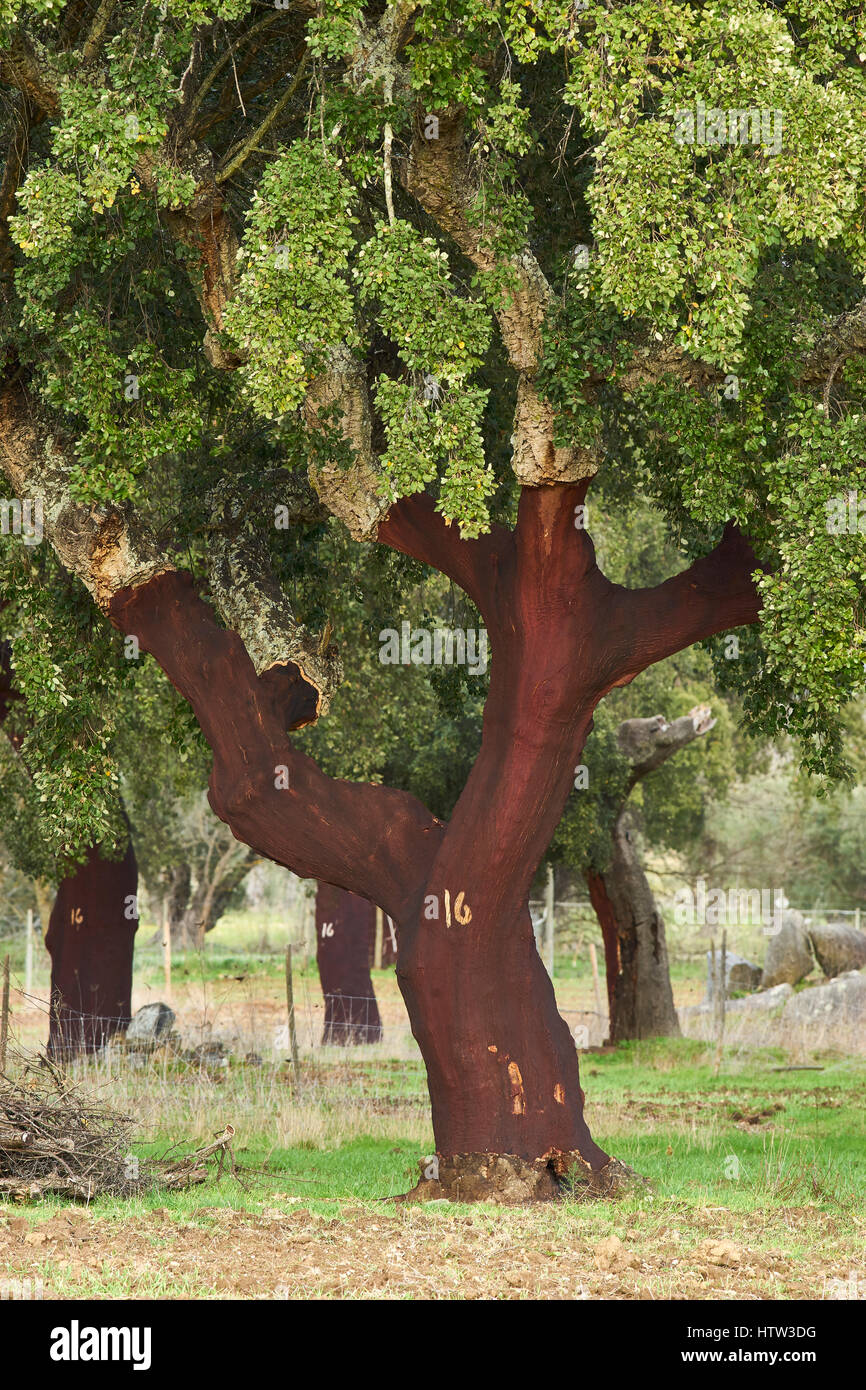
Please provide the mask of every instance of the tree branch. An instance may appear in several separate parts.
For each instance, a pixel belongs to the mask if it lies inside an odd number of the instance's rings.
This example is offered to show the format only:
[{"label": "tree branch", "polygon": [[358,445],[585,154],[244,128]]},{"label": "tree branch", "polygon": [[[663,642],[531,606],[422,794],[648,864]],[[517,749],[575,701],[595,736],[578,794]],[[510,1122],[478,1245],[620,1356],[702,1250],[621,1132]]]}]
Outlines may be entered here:
[{"label": "tree branch", "polygon": [[632,766],[629,788],[629,793],[637,782],[659,767],[670,757],[698,737],[708,732],[716,722],[708,705],[698,705],[687,714],[669,723],[662,714],[650,718],[623,720],[617,731],[617,743],[620,753]]},{"label": "tree branch", "polygon": [[377,537],[380,542],[426,563],[453,579],[475,604],[489,628],[494,628],[501,616],[503,575],[509,565],[513,563],[514,535],[504,527],[494,526],[489,533],[473,540],[461,539],[457,525],[448,525],[436,509],[433,499],[424,494],[415,494],[394,504],[378,527]]},{"label": "tree branch", "polygon": [[708,555],[695,561],[687,570],[652,588],[630,590],[619,586],[611,586],[619,594],[608,623],[613,667],[619,667],[612,685],[626,685],[643,669],[716,633],[758,621],[761,601],[752,575],[760,568],[749,541],[729,522],[718,546]]},{"label": "tree branch", "polygon": [[470,211],[479,191],[469,165],[462,112],[453,109],[440,114],[437,139],[425,138],[423,112],[416,110],[409,156],[402,169],[402,183],[430,216],[482,273],[504,272],[508,281],[496,313],[502,339],[512,365],[518,373],[518,394],[512,439],[514,472],[521,483],[528,486],[573,481],[596,474],[600,461],[600,448],[559,447],[554,444],[555,415],[551,406],[540,397],[534,382],[542,354],[542,327],[550,302],[550,289],[541,268],[528,246],[506,261],[499,262]]},{"label": "tree branch", "polygon": [[[267,549],[259,533],[243,530],[234,536],[218,531],[213,535],[209,549],[209,575],[211,590],[228,625],[239,634],[258,674],[278,666],[296,665],[307,685],[318,693],[312,719],[326,711],[331,697],[342,677],[342,667],[335,649],[295,620],[288,599],[273,574],[268,560]],[[225,504],[235,520],[240,516],[239,508],[226,498]]]},{"label": "tree branch", "polygon": [[354,539],[368,541],[376,538],[378,526],[388,506],[378,488],[378,476],[372,442],[372,416],[365,366],[344,344],[331,350],[328,369],[312,381],[307,391],[303,407],[304,420],[308,431],[320,431],[335,405],[341,411],[340,432],[354,454],[348,469],[343,459],[336,458],[308,468],[310,480],[317,494],[330,512],[344,522]]},{"label": "tree branch", "polygon": [[93,60],[99,51],[116,5],[116,0],[101,0],[82,50],[82,62],[87,63]]},{"label": "tree branch", "polygon": [[32,107],[25,96],[19,99],[20,105],[13,117],[14,122],[0,188],[0,276],[10,280],[14,270],[15,258],[14,247],[9,230],[9,218],[13,213],[18,191],[26,165],[32,116]]},{"label": "tree branch", "polygon": [[221,184],[231,178],[241,167],[267,133],[285,107],[296,93],[305,73],[309,50],[305,49],[297,68],[296,74],[290,85],[269,111],[252,134],[229,151],[216,175],[216,184]]},{"label": "tree branch", "polygon": [[804,357],[799,379],[807,384],[825,383],[829,377],[837,371],[839,366],[851,356],[866,351],[866,298],[852,310],[839,316],[830,322],[813,347]]},{"label": "tree branch", "polygon": [[214,755],[209,792],[210,806],[244,844],[304,877],[319,878],[380,903],[391,916],[404,920],[441,843],[445,827],[411,795],[390,788],[342,781],[325,776],[312,759],[294,748],[285,729],[306,722],[310,692],[295,666],[272,667],[258,678],[240,637],[217,624],[211,609],[196,594],[190,576],[177,572],[159,575],[150,583],[114,594],[108,615],[123,632],[137,636],[142,649],[153,654],[172,683],[191,705]]},{"label": "tree branch", "polygon": [[[115,595],[121,591],[136,591],[158,576],[176,572],[173,561],[131,511],[118,506],[94,506],[74,501],[69,490],[68,463],[59,440],[42,427],[32,412],[26,392],[17,381],[0,388],[0,465],[22,499],[28,497],[42,502],[46,533],[64,567],[82,581],[102,611],[109,612]],[[336,654],[295,620],[289,605],[251,537],[231,538],[215,535],[210,547],[212,583],[227,622],[231,623],[259,673],[291,666],[298,689],[292,697],[300,709],[298,723],[314,723],[340,675]]]},{"label": "tree branch", "polygon": [[6,49],[0,52],[0,79],[23,93],[38,110],[48,115],[59,114],[60,102],[56,92],[40,68],[34,47],[28,37],[18,32],[13,38]]},{"label": "tree branch", "polygon": [[19,381],[12,381],[0,387],[0,465],[14,487],[18,497],[39,500],[43,505],[45,529],[63,566],[83,582],[99,606],[105,611],[114,593],[126,585],[141,583],[174,567],[157,546],[153,537],[122,508],[90,506],[74,501],[68,488],[68,466],[57,440],[42,428]]},{"label": "tree branch", "polygon": [[183,119],[177,130],[177,142],[182,143],[191,135],[197,114],[210,88],[232,60],[233,55],[239,47],[247,45],[263,31],[284,17],[285,11],[277,11],[259,21],[234,39],[229,41],[226,50],[202,79],[181,112]]},{"label": "tree branch", "polygon": [[[725,382],[726,374],[722,369],[693,358],[670,340],[637,346],[632,358],[613,383],[617,389],[628,395],[644,386],[654,384],[671,375],[697,391],[719,389]],[[853,308],[828,322],[812,347],[804,354],[794,377],[795,383],[802,386],[820,386],[826,395],[838,368],[850,357],[866,351],[866,298]]]}]

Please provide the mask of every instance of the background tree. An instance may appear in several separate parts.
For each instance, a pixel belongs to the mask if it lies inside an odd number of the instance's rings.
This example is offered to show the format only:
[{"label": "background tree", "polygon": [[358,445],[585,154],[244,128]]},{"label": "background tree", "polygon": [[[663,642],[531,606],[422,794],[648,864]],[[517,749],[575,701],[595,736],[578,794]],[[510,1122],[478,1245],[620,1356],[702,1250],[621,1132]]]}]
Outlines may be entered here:
[{"label": "background tree", "polygon": [[710,729],[714,723],[708,706],[696,706],[687,714],[669,722],[662,714],[650,719],[628,719],[617,727],[617,748],[628,768],[623,794],[613,802],[612,851],[609,866],[603,871],[587,868],[585,878],[604,941],[611,1042],[680,1033],[671,985],[664,920],[649,883],[638,852],[636,820],[629,800],[634,788],[671,756]]},{"label": "background tree", "polygon": [[[559,820],[599,701],[666,656],[745,625],[739,662],[719,663],[754,727],[795,736],[805,767],[822,774],[842,771],[841,709],[864,682],[860,534],[826,525],[836,497],[857,478],[863,443],[863,176],[866,153],[859,13],[841,5],[747,3],[730,14],[709,3],[570,3],[342,5],[320,13],[303,0],[273,14],[239,0],[65,11],[59,25],[41,0],[5,0],[0,77],[7,86],[4,253],[11,268],[3,320],[6,372],[0,392],[0,463],[20,498],[42,499],[53,548],[127,640],[153,655],[192,708],[213,754],[210,805],[255,852],[381,904],[401,925],[398,977],[428,1072],[442,1192],[484,1195],[495,1153],[510,1196],[548,1195],[566,1170],[602,1186],[621,1171],[588,1135],[575,1048],[534,945],[526,894]],[[384,550],[406,553],[458,583],[482,615],[494,655],[480,750],[447,825],[403,789],[330,779],[288,734],[323,716],[340,673],[331,623],[316,620],[322,597],[366,571],[406,582]],[[601,572],[581,511],[594,478],[620,508],[641,492],[662,510],[685,568],[651,588],[624,589]],[[322,577],[308,487],[284,473],[301,465],[324,508],[335,567]],[[24,565],[9,580],[15,604],[53,601],[42,574]],[[47,697],[37,647],[22,679],[34,704]],[[740,111],[769,109],[769,132],[741,138]]]},{"label": "background tree", "polygon": [[[604,942],[611,1041],[680,1032],[671,987],[664,919],[641,862],[641,852],[682,854],[701,841],[707,810],[724,799],[730,780],[755,757],[755,745],[732,737],[730,704],[714,696],[712,665],[706,653],[696,647],[651,667],[599,708],[548,856],[553,863],[576,870],[578,884],[586,883]],[[591,516],[600,558],[613,579],[630,586],[659,582],[672,560],[661,514],[651,507],[633,507],[627,519],[604,505]],[[622,739],[630,724],[650,730],[657,716],[654,756],[649,765],[636,765]],[[718,712],[710,739],[690,747],[696,732],[688,713],[712,699]],[[682,749],[675,766],[665,767],[668,756]]]},{"label": "background tree", "polygon": [[866,876],[864,798],[864,705],[859,700],[846,711],[846,746],[854,772],[853,783],[837,786],[818,799],[808,781],[799,773],[790,740],[780,739],[758,767],[740,766],[728,799],[709,806],[702,836],[685,850],[686,869],[693,873],[714,874],[718,882],[726,877],[748,884],[774,885],[783,889],[790,903],[803,910],[866,910]]},{"label": "background tree", "polygon": [[381,1020],[370,974],[370,959],[375,929],[375,907],[363,899],[327,884],[319,883],[316,896],[316,956],[325,1004],[325,1016],[322,1039],[323,1045],[334,1044],[342,1046],[380,1041],[382,1034]]},{"label": "background tree", "polygon": [[[0,780],[0,792],[8,814],[6,837],[16,868],[30,875],[43,890],[38,893],[45,944],[51,959],[48,1054],[58,1059],[98,1051],[113,1034],[124,1029],[130,1020],[134,940],[138,922],[138,869],[127,822],[125,851],[119,856],[114,843],[88,848],[83,864],[68,858],[54,859],[44,848],[45,820],[22,749],[32,746],[33,721],[22,708],[23,699],[15,687],[11,643],[0,643],[0,717],[11,754]],[[45,912],[44,902],[57,883],[50,915]]]},{"label": "background tree", "polygon": [[131,1019],[132,966],[135,934],[138,926],[137,867],[131,836],[123,859],[109,860],[97,847],[91,850],[85,862],[60,880],[44,940],[52,960],[48,1052],[51,1057],[68,1059],[74,1055],[99,1051],[113,1034],[124,1031]]}]

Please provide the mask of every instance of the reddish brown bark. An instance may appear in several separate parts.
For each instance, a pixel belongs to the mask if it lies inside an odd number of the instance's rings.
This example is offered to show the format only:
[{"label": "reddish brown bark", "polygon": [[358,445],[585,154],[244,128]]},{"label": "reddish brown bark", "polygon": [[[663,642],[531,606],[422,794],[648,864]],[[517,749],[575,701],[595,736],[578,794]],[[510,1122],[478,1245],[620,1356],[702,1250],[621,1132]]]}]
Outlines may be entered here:
[{"label": "reddish brown bark", "polygon": [[[190,575],[173,571],[161,574],[139,588],[120,591],[111,602],[110,615],[123,631],[137,636],[142,649],[154,654],[180,693],[191,703],[214,757],[209,784],[209,804],[243,842],[303,877],[321,879],[378,903],[400,922],[411,901],[415,878],[431,857],[445,827],[411,795],[389,788],[327,778],[312,759],[294,748],[285,732],[308,723],[315,715],[318,694],[293,663],[275,666],[258,677],[240,637],[219,625],[210,607],[196,595]],[[288,767],[288,788],[279,769]]]},{"label": "reddish brown bark", "polygon": [[[456,578],[478,605],[491,636],[493,663],[480,752],[447,827],[402,791],[329,780],[310,759],[294,750],[284,732],[312,718],[317,692],[290,663],[257,676],[238,636],[221,628],[182,574],[164,574],[114,597],[112,619],[151,652],[192,705],[214,753],[210,803],[241,840],[303,876],[318,878],[379,903],[399,924],[398,979],[427,1068],[437,1149],[442,1158],[498,1152],[562,1168],[561,1155],[578,1155],[587,1169],[602,1170],[609,1159],[588,1134],[576,1050],[534,943],[527,902],[530,883],[562,812],[595,706],[604,694],[656,660],[713,632],[757,618],[758,600],[749,575],[755,562],[746,544],[731,531],[714,554],[656,590],[632,592],[611,584],[598,570],[590,537],[574,525],[575,508],[585,498],[587,483],[523,490],[516,529],[466,543],[434,513],[430,499],[413,498],[394,507],[379,529],[379,541],[415,555]],[[274,775],[281,764],[289,768],[289,788],[280,791]]]},{"label": "reddish brown bark", "polygon": [[631,839],[628,824],[621,816],[614,831],[614,851],[611,865],[603,875],[587,873],[586,878],[604,941],[609,1011],[609,1040],[613,1043],[634,1039],[680,1035],[680,1029],[671,986],[664,921]]},{"label": "reddish brown bark", "polygon": [[375,907],[366,900],[343,890],[320,882],[317,889],[316,912],[317,963],[325,1004],[325,1017],[322,1044],[348,1045],[379,1042],[382,1036],[382,1026],[369,968],[371,942],[375,932]]},{"label": "reddish brown bark", "polygon": [[126,1027],[131,1017],[132,961],[137,915],[137,865],[131,839],[123,858],[114,862],[103,858],[97,849],[92,849],[85,864],[61,882],[51,914],[45,941],[52,960],[51,985],[51,1012],[48,1051],[53,1058],[98,1051],[113,1033]]}]

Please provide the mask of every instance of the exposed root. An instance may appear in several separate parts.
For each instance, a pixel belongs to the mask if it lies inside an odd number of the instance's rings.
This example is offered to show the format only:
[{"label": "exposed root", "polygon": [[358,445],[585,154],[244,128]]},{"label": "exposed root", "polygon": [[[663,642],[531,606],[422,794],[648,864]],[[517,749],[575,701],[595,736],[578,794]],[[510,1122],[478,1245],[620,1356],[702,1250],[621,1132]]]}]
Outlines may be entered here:
[{"label": "exposed root", "polygon": [[550,1160],[556,1165],[562,1193],[572,1198],[586,1198],[619,1197],[635,1191],[648,1191],[652,1184],[620,1160],[612,1157],[600,1170],[592,1170],[575,1150],[574,1153],[558,1155],[559,1159],[567,1161],[560,1171],[556,1159]]},{"label": "exposed root", "polygon": [[397,1200],[414,1202],[440,1200],[459,1202],[483,1201],[503,1205],[520,1205],[569,1197],[596,1198],[619,1196],[628,1191],[649,1187],[647,1181],[617,1159],[611,1159],[599,1170],[593,1171],[578,1152],[553,1151],[531,1161],[512,1154],[474,1153],[444,1157],[438,1155],[420,1160],[422,1177],[414,1189]]}]

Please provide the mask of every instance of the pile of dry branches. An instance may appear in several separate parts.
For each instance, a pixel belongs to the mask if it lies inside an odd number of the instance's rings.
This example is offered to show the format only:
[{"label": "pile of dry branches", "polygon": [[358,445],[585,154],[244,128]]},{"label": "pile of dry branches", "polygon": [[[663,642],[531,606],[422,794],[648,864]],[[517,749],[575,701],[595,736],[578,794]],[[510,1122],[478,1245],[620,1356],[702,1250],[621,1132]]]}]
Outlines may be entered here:
[{"label": "pile of dry branches", "polygon": [[231,1144],[235,1131],[229,1123],[217,1139],[179,1160],[142,1162],[129,1150],[133,1119],[96,1102],[43,1057],[39,1068],[28,1067],[18,1082],[0,1074],[0,1199],[5,1193],[19,1200],[35,1199],[49,1193],[88,1201],[101,1194],[127,1196],[146,1187],[179,1190],[207,1181],[210,1163],[215,1163],[218,1180],[226,1163],[235,1174],[235,1162]]},{"label": "pile of dry branches", "polygon": [[38,1071],[29,1067],[20,1081],[0,1080],[0,1195],[7,1193],[24,1199],[50,1193],[89,1200],[98,1193],[126,1195],[139,1188],[138,1162],[130,1153],[131,1119],[95,1103],[52,1066],[44,1063]]}]

